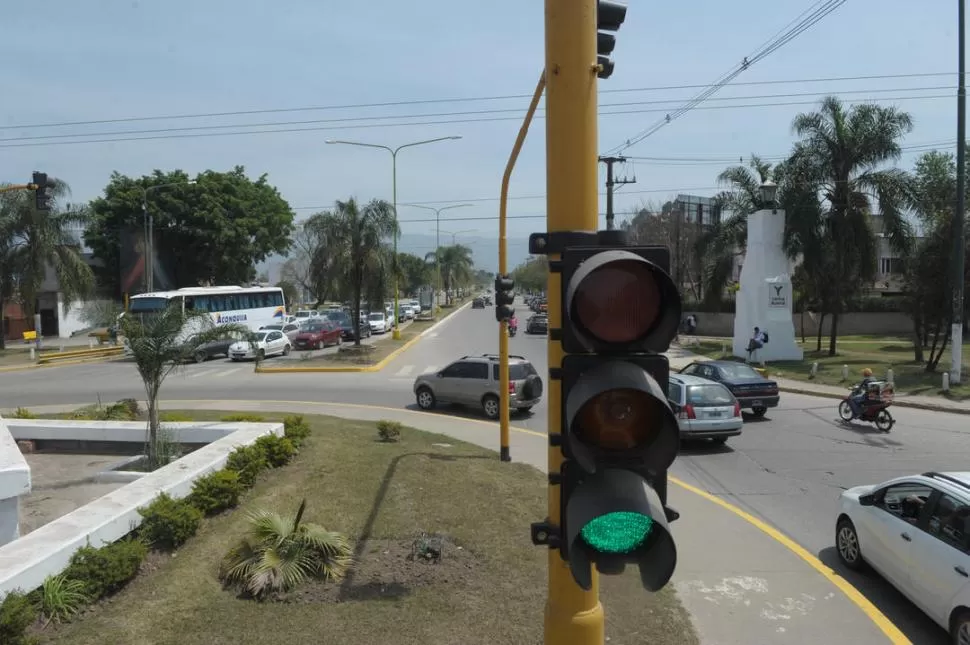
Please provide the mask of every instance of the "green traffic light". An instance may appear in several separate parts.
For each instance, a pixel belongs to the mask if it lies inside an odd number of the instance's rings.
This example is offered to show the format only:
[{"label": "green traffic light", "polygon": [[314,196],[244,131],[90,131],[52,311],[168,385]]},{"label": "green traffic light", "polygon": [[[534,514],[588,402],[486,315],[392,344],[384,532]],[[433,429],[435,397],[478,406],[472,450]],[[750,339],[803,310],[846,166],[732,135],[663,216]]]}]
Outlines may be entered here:
[{"label": "green traffic light", "polygon": [[615,512],[602,515],[587,523],[581,530],[581,536],[588,545],[598,551],[606,553],[623,554],[632,552],[641,546],[650,534],[654,523],[652,517],[632,512]]}]

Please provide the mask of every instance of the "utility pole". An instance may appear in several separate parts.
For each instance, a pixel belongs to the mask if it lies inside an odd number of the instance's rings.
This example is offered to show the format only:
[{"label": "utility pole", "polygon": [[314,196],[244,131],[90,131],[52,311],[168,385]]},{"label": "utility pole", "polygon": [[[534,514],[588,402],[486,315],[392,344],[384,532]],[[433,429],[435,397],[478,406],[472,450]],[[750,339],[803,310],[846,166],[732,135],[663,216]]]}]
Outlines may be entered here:
[{"label": "utility pole", "polygon": [[952,266],[953,272],[952,282],[953,288],[952,300],[951,363],[950,384],[961,384],[963,341],[962,337],[964,312],[965,234],[964,230],[966,177],[965,158],[966,136],[966,95],[965,78],[966,74],[965,55],[965,0],[958,0],[958,52],[957,137],[957,193],[953,224],[954,249]]},{"label": "utility pole", "polygon": [[625,177],[614,180],[613,163],[624,163],[627,158],[618,156],[598,157],[599,162],[606,164],[607,172],[606,189],[607,187],[607,200],[606,221],[608,230],[614,230],[614,219],[613,198],[614,186],[636,183],[636,179],[628,179]]}]

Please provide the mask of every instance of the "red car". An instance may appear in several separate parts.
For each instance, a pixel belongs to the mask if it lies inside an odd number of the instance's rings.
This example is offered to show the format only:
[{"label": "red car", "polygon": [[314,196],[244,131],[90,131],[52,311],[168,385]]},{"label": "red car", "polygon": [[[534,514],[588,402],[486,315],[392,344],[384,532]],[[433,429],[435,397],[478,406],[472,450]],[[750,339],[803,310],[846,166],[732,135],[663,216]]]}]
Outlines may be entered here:
[{"label": "red car", "polygon": [[326,321],[309,323],[294,339],[294,346],[298,349],[308,350],[319,349],[333,344],[340,345],[342,332],[339,326],[332,322]]}]

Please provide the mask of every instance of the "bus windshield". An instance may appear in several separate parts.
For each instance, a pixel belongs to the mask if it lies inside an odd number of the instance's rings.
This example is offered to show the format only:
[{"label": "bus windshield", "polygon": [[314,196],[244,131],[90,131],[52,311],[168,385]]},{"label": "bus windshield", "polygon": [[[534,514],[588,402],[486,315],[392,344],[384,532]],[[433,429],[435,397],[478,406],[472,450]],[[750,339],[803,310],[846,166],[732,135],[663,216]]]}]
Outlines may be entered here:
[{"label": "bus windshield", "polygon": [[162,310],[171,303],[169,299],[160,297],[145,297],[141,298],[132,298],[129,302],[129,311],[132,313],[154,313]]}]

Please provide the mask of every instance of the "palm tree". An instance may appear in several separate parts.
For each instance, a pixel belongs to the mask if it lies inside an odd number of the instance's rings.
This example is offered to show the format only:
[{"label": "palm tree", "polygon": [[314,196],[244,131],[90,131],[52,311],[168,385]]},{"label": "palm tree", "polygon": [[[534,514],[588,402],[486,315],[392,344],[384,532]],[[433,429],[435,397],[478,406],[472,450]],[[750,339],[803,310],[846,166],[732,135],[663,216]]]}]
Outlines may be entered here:
[{"label": "palm tree", "polygon": [[262,599],[271,593],[288,591],[312,578],[327,580],[341,580],[352,563],[352,546],[344,535],[329,531],[319,525],[302,522],[307,500],[303,498],[295,517],[285,517],[273,511],[259,510],[249,513],[249,530],[224,557],[220,570],[220,578],[226,587],[235,588],[254,599]]},{"label": "palm tree", "polygon": [[472,270],[474,265],[472,258],[472,251],[469,247],[459,244],[449,246],[439,247],[437,251],[437,261],[439,265],[448,304],[452,304],[452,297],[453,289],[460,285],[467,284],[471,279],[473,274]]},{"label": "palm tree", "polygon": [[49,178],[54,204],[50,211],[36,210],[32,191],[19,191],[6,194],[0,202],[0,263],[4,276],[0,281],[0,292],[5,287],[10,296],[10,275],[17,281],[17,295],[28,323],[32,327],[39,293],[50,267],[56,275],[65,308],[91,294],[94,289],[94,275],[92,269],[84,260],[74,231],[88,222],[88,216],[84,208],[58,208],[56,203],[70,194],[70,187],[61,180]]},{"label": "palm tree", "polygon": [[[145,388],[148,414],[146,445],[146,458],[151,469],[165,464],[159,463],[159,438],[160,424],[158,410],[158,400],[160,389],[166,377],[181,366],[205,344],[215,341],[234,337],[249,339],[250,343],[255,343],[255,336],[246,326],[230,324],[216,326],[207,313],[184,312],[179,307],[169,307],[156,313],[139,315],[125,314],[120,318],[120,330],[131,353]],[[186,339],[186,330],[191,330],[192,334]]]},{"label": "palm tree", "polygon": [[829,355],[835,356],[839,319],[847,300],[860,292],[863,285],[874,280],[878,247],[870,223],[874,202],[878,204],[888,239],[894,248],[903,250],[912,236],[902,212],[905,206],[909,180],[905,172],[894,168],[880,169],[883,164],[897,160],[901,154],[900,139],[913,128],[911,116],[892,107],[864,104],[846,108],[836,96],[824,98],[817,112],[799,114],[793,121],[793,129],[800,138],[788,163],[793,170],[797,168],[798,181],[821,197],[822,204],[817,213],[818,219],[804,227],[814,230],[826,261],[817,269],[825,274],[814,276],[832,286],[832,293],[826,308],[832,316]]}]

